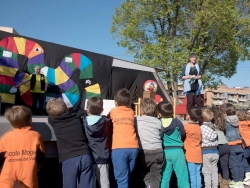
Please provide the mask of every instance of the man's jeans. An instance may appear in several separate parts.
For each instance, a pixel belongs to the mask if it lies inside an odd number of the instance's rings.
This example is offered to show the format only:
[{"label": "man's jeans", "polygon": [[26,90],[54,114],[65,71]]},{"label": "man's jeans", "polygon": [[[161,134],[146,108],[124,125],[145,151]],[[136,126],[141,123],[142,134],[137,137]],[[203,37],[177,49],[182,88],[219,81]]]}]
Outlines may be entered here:
[{"label": "man's jeans", "polygon": [[250,147],[248,147],[244,149],[244,155],[243,162],[245,173],[250,172],[250,167],[248,161],[249,156],[250,158]]},{"label": "man's jeans", "polygon": [[140,167],[141,174],[143,179],[146,186],[150,185],[150,188],[159,188],[160,186],[161,179],[162,175],[162,169],[164,162],[164,156],[163,149],[161,148],[153,150],[140,150],[138,155],[138,159],[137,160]]},{"label": "man's jeans", "polygon": [[244,176],[244,172],[243,161],[244,152],[241,146],[242,145],[233,145],[235,146],[230,146],[229,164],[229,167],[231,171],[233,180],[234,182],[243,181]]},{"label": "man's jeans", "polygon": [[135,148],[123,149],[116,149],[112,150],[112,161],[114,168],[114,174],[118,187],[119,188],[128,188],[129,186],[129,180],[132,172],[135,166],[136,160],[138,153],[139,149]]},{"label": "man's jeans", "polygon": [[190,183],[191,188],[201,188],[201,174],[200,170],[201,168],[201,164],[197,163],[193,163],[189,162],[187,164],[189,173]]},{"label": "man's jeans", "polygon": [[[110,188],[109,175],[109,164],[95,164],[94,167],[95,177],[101,188]],[[96,187],[95,185],[94,187]]]},{"label": "man's jeans", "polygon": [[204,176],[204,178],[205,188],[218,188],[218,169],[217,165],[219,158],[219,154],[215,153],[206,153],[208,154],[203,154],[203,159],[202,172]]},{"label": "man's jeans", "polygon": [[219,158],[221,174],[223,179],[225,180],[229,180],[229,158],[230,148],[228,144],[219,144],[218,146],[219,154]]},{"label": "man's jeans", "polygon": [[[62,162],[63,185],[63,188],[77,188],[77,184],[78,184],[78,188],[93,188],[94,183],[93,168],[92,159],[91,155],[82,155],[71,158],[70,158]],[[77,181],[78,179],[78,183]]]}]

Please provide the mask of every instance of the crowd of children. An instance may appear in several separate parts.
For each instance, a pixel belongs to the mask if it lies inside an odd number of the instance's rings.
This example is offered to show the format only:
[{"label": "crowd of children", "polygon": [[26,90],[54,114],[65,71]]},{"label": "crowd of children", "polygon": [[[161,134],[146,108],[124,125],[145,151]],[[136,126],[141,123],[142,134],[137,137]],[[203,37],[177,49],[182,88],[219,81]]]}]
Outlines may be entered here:
[{"label": "crowd of children", "polygon": [[[48,121],[53,128],[56,136],[59,156],[59,161],[62,165],[63,188],[94,188],[97,181],[101,188],[110,188],[109,165],[109,158],[112,160],[114,175],[118,188],[128,188],[131,175],[136,164],[139,168],[140,176],[148,188],[169,188],[173,170],[177,178],[177,187],[182,188],[218,188],[235,187],[240,188],[250,184],[250,167],[247,160],[250,156],[250,120],[246,112],[236,109],[234,105],[228,103],[223,105],[219,108],[215,107],[201,109],[194,107],[188,108],[187,122],[182,122],[173,116],[173,107],[171,103],[162,101],[157,105],[153,99],[143,99],[140,104],[141,116],[134,117],[134,113],[130,106],[130,92],[126,89],[119,89],[114,96],[115,106],[107,116],[102,116],[103,108],[103,100],[99,97],[91,97],[87,103],[86,114],[69,113],[66,105],[62,99],[52,99],[47,103],[46,110],[49,116]],[[46,158],[41,136],[31,128],[31,111],[23,106],[14,106],[5,112],[5,116],[15,129],[3,136],[0,141],[0,167],[2,167],[0,177],[0,188],[12,188],[18,180],[23,187],[38,188],[36,171]]]}]

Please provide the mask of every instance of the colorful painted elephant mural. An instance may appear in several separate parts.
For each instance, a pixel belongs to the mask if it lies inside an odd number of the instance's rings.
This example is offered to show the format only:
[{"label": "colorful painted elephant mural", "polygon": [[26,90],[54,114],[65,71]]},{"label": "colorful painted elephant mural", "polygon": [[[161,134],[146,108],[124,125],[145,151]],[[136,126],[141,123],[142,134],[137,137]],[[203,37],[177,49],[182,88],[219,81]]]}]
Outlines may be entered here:
[{"label": "colorful painted elephant mural", "polygon": [[[79,101],[81,94],[77,83],[70,78],[75,71],[80,71],[78,80],[82,79],[86,80],[85,91],[86,89],[86,98],[93,96],[100,96],[101,93],[99,84],[93,81],[93,68],[91,60],[83,54],[77,53],[72,53],[64,57],[61,61],[58,67],[54,68],[50,67],[48,62],[45,66],[44,54],[46,53],[38,43],[21,37],[6,37],[0,41],[0,94],[2,98],[2,102],[13,104],[15,103],[15,91],[14,86],[20,83],[33,73],[35,66],[39,65],[41,68],[41,72],[47,76],[49,84],[54,87],[58,87],[59,92],[55,93],[48,93],[45,95],[52,97],[62,97],[69,108],[74,106]],[[32,104],[29,82],[20,87],[20,94],[22,99],[27,105],[31,106]]]}]

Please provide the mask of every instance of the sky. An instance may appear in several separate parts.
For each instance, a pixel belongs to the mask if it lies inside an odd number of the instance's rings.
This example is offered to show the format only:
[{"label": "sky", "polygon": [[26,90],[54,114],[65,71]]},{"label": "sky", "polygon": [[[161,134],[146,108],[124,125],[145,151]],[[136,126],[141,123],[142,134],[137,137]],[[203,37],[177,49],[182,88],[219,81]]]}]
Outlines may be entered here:
[{"label": "sky", "polygon": [[[112,18],[115,13],[115,7],[120,7],[123,0],[61,0],[44,0],[40,1],[28,0],[22,1],[18,0],[1,0],[0,11],[0,26],[13,27],[21,35],[37,39],[64,45],[101,54],[108,55],[117,58],[133,62],[134,59],[132,54],[126,54],[126,49],[118,46],[117,44],[117,40],[114,40],[110,31]],[[231,78],[229,80],[224,78],[221,80],[229,87],[242,87],[246,86],[250,87],[250,61],[245,62],[239,62],[237,69],[237,73]]]}]

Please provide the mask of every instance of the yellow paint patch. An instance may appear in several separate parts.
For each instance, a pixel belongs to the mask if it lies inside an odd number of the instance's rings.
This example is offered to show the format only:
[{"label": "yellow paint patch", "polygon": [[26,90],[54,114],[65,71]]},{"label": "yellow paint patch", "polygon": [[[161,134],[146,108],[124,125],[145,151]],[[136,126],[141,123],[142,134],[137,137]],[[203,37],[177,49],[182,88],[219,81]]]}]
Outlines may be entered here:
[{"label": "yellow paint patch", "polygon": [[7,76],[14,77],[18,69],[14,68],[6,67],[4,66],[0,66],[0,74],[3,75]]},{"label": "yellow paint patch", "polygon": [[[22,95],[30,89],[30,82],[26,82],[28,83],[22,85],[19,87],[20,93],[20,95]],[[28,79],[29,77],[29,76],[26,72],[25,75],[22,81],[24,81]]]},{"label": "yellow paint patch", "polygon": [[12,94],[0,93],[0,95],[2,99],[2,101],[0,102],[13,104],[15,103],[15,94]]},{"label": "yellow paint patch", "polygon": [[69,78],[60,67],[59,67],[55,69],[55,79],[56,85],[59,85],[67,81]]},{"label": "yellow paint patch", "polygon": [[86,91],[89,92],[99,94],[101,93],[99,84],[95,84],[91,86],[85,88]]},{"label": "yellow paint patch", "polygon": [[18,53],[24,55],[25,55],[25,49],[26,39],[18,37],[13,37],[16,44],[17,50],[18,48]]},{"label": "yellow paint patch", "polygon": [[29,81],[27,85],[27,83],[21,86],[20,86],[19,90],[20,88],[20,95],[22,95],[27,92],[30,88],[30,84]]}]

